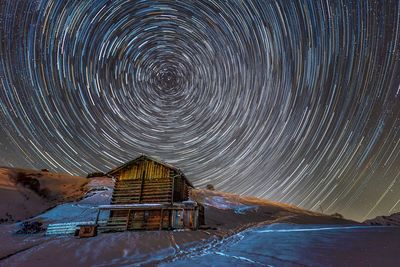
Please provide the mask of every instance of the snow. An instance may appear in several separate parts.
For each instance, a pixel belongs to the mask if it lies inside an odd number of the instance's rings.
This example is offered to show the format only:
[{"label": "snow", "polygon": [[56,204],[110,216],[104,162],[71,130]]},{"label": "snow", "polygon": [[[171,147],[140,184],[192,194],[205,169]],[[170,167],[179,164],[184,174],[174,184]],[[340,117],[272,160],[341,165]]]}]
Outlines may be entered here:
[{"label": "snow", "polygon": [[204,205],[212,206],[213,207],[224,210],[233,210],[237,214],[244,214],[249,211],[256,211],[258,210],[258,206],[254,205],[246,205],[239,202],[232,201],[225,197],[221,196],[214,196],[210,197],[206,197],[204,200]]},{"label": "snow", "polygon": [[[206,219],[216,224],[225,223],[226,229],[221,226],[219,230],[195,231],[147,231],[101,234],[93,238],[81,239],[70,237],[47,237],[41,234],[22,236],[12,235],[14,225],[3,225],[0,229],[0,236],[3,241],[2,245],[0,266],[28,266],[28,262],[43,266],[134,266],[138,265],[157,266],[300,266],[400,266],[400,227],[374,226],[350,224],[333,224],[333,219],[300,211],[286,206],[272,205],[254,201],[245,203],[242,198],[226,195],[217,196],[215,192],[204,197],[206,209]],[[75,202],[62,204],[36,217],[45,223],[58,223],[92,221],[96,218],[98,207],[110,204],[112,189],[112,185],[93,180],[89,185],[90,190],[82,200]],[[237,222],[239,226],[245,226],[249,221],[253,227],[229,228],[231,220]],[[271,223],[289,217],[298,224],[284,223]],[[258,216],[264,221],[260,224],[253,224]],[[329,219],[329,224],[321,224]],[[266,218],[274,218],[267,222]],[[306,225],[304,221],[313,223]]]},{"label": "snow", "polygon": [[222,266],[228,266],[232,265],[243,266],[297,266],[301,265],[312,266],[400,266],[400,227],[364,226],[356,225],[350,226],[302,225],[278,224],[267,226],[251,228],[226,239],[215,245],[202,250],[201,255],[189,254],[184,258],[174,260],[160,266],[211,266],[215,265]]},{"label": "snow", "polygon": [[389,216],[379,216],[373,219],[367,220],[363,223],[365,224],[372,225],[380,225],[385,226],[383,225],[390,226],[399,226],[400,228],[400,213],[396,213]]},{"label": "snow", "polygon": [[[85,189],[85,184],[88,182],[86,178],[61,174],[31,170],[7,168],[0,168],[0,223],[4,222],[8,223],[26,219],[41,213],[58,204],[79,199],[82,195]],[[33,184],[37,185],[35,191],[29,186]]]},{"label": "snow", "polygon": [[[36,217],[35,219],[38,219],[46,223],[61,223],[72,222],[95,221],[97,214],[99,206],[109,204],[111,200],[112,194],[112,183],[110,183],[110,179],[106,179],[102,182],[93,179],[87,185],[90,189],[86,194],[82,200],[76,202],[66,203],[55,207]],[[108,213],[102,212],[99,219],[104,220],[108,218]]]},{"label": "snow", "polygon": [[100,209],[123,209],[141,207],[159,207],[168,206],[168,205],[152,203],[149,203],[145,204],[128,204],[110,205],[101,205],[97,207]]}]

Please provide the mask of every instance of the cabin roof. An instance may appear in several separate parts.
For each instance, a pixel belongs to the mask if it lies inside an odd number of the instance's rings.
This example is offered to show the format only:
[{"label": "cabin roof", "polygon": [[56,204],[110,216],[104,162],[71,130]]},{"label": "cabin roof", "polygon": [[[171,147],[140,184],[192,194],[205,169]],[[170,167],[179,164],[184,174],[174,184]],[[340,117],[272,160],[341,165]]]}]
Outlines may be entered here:
[{"label": "cabin roof", "polygon": [[98,208],[101,209],[119,209],[136,208],[156,208],[165,207],[169,207],[169,205],[168,204],[150,203],[141,203],[137,204],[121,204],[103,205],[99,205]]},{"label": "cabin roof", "polygon": [[143,159],[147,159],[151,161],[155,162],[162,165],[166,167],[174,170],[183,177],[190,186],[194,188],[194,187],[184,174],[180,169],[172,165],[152,157],[147,155],[143,155],[143,154],[138,157],[130,161],[125,163],[122,165],[111,170],[107,173],[107,175],[111,175],[117,172],[130,166],[138,161]]}]

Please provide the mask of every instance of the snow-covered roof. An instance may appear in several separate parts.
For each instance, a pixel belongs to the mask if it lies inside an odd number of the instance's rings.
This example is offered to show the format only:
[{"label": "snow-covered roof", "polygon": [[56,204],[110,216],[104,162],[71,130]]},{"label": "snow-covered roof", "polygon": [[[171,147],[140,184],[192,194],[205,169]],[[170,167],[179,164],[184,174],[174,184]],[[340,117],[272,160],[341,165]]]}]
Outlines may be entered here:
[{"label": "snow-covered roof", "polygon": [[98,208],[101,209],[121,209],[138,208],[151,208],[166,207],[170,206],[169,204],[149,203],[145,203],[143,204],[124,204],[106,205],[99,205]]}]

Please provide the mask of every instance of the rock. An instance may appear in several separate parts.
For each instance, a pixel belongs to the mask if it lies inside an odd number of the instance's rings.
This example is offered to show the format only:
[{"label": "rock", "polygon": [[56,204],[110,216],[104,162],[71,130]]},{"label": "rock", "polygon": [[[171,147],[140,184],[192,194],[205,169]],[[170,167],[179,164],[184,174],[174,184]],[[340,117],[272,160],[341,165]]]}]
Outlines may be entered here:
[{"label": "rock", "polygon": [[366,224],[371,225],[392,226],[400,226],[400,213],[394,213],[394,214],[387,216],[379,216],[373,219],[367,220],[362,223]]},{"label": "rock", "polygon": [[42,223],[37,221],[26,221],[28,222],[24,222],[20,225],[23,226],[15,233],[18,234],[34,234],[39,233],[44,231],[46,230],[42,227]]}]

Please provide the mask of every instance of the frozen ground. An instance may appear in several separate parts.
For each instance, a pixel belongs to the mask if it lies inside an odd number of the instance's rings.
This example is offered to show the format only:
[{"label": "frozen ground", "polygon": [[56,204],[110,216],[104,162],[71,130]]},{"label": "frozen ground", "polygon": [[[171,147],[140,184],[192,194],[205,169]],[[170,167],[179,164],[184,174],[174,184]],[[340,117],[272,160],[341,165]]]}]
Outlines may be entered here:
[{"label": "frozen ground", "polygon": [[94,221],[96,217],[97,213],[97,206],[100,205],[110,204],[112,193],[113,183],[111,179],[107,178],[98,178],[96,179],[91,179],[89,183],[86,185],[89,190],[81,200],[77,202],[71,202],[56,206],[56,207],[44,213],[39,215],[35,218],[45,223],[83,222]]},{"label": "frozen ground", "polygon": [[[345,266],[400,266],[400,227],[368,226],[345,220],[307,211],[285,204],[205,190],[194,190],[192,197],[206,206],[206,223],[215,230],[181,231],[147,231],[100,234],[94,238],[82,239],[70,236],[46,236],[42,233],[29,235],[15,235],[20,224],[10,224],[0,225],[0,266],[179,266]],[[87,221],[94,220],[96,213],[96,206],[109,203],[112,192],[112,180],[107,178],[91,179],[87,186],[89,191],[80,201],[61,204],[33,218],[46,224],[51,223]]]},{"label": "frozen ground", "polygon": [[86,185],[88,179],[81,177],[65,174],[53,173],[46,171],[26,170],[22,169],[4,168],[0,167],[0,223],[12,223],[21,220],[25,220],[43,212],[59,204],[80,199],[86,190]]},{"label": "frozen ground", "polygon": [[308,225],[276,224],[267,226],[251,228],[214,244],[210,245],[205,245],[203,249],[198,249],[192,252],[188,251],[172,259],[167,263],[162,263],[161,266],[276,266],[400,266],[400,227],[393,227],[349,225],[345,226],[331,225]]},{"label": "frozen ground", "polygon": [[187,231],[170,231],[130,232],[103,234],[93,238],[85,239],[79,239],[72,237],[45,238],[40,237],[26,249],[22,249],[14,255],[4,258],[0,262],[0,266],[142,266],[290,266],[400,266],[400,228],[394,227],[347,225],[310,225],[275,224],[258,227],[253,227],[232,235],[221,235],[216,231]]}]

